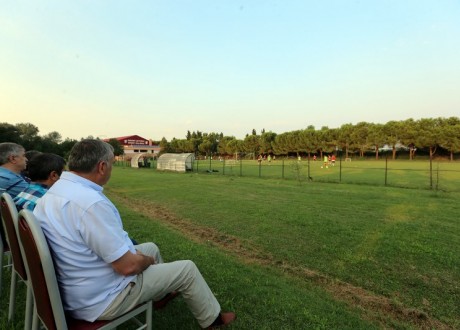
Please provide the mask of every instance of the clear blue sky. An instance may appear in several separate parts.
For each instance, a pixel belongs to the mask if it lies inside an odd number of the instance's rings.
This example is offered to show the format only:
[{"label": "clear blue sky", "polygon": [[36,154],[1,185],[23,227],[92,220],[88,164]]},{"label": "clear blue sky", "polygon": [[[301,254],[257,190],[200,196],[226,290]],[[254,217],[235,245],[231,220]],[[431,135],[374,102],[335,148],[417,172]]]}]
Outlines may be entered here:
[{"label": "clear blue sky", "polygon": [[185,137],[186,131],[219,132],[241,138],[254,129],[281,133],[305,128],[309,125],[334,127],[364,121],[376,123],[413,118],[460,116],[460,0],[359,0],[314,1],[226,0],[123,0],[86,0],[24,1],[0,0],[0,122],[16,123],[29,122],[39,127],[41,135],[57,130],[63,136],[77,139],[91,135],[104,138],[135,134],[156,140]]}]

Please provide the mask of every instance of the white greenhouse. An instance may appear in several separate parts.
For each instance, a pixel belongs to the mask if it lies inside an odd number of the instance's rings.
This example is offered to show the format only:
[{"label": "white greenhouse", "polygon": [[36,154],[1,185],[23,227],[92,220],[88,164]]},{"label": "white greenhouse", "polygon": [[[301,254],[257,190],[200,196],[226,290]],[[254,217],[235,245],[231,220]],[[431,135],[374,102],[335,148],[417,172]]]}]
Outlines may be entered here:
[{"label": "white greenhouse", "polygon": [[137,154],[134,154],[132,158],[131,159],[131,167],[135,168],[144,167],[150,167],[149,159],[153,158],[153,154],[149,153],[141,153]]},{"label": "white greenhouse", "polygon": [[157,170],[167,170],[180,172],[193,171],[193,165],[195,158],[193,153],[183,153],[179,154],[169,153],[165,153],[158,158],[157,165]]}]

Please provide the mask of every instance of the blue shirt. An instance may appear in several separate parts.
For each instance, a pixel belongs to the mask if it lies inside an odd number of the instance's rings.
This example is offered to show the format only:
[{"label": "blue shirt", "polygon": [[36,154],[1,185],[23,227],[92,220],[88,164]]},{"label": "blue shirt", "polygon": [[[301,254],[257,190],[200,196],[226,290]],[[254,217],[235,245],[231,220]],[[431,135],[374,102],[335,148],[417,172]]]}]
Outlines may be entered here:
[{"label": "blue shirt", "polygon": [[28,209],[33,211],[35,207],[37,202],[48,190],[48,186],[44,184],[32,182],[26,189],[18,194],[13,200],[19,212],[22,209]]},{"label": "blue shirt", "polygon": [[127,234],[123,229],[121,218],[116,208],[103,193],[102,187],[86,179],[71,172],[63,172],[60,178],[37,203],[33,213],[40,223],[52,252],[56,268],[57,277],[65,310],[74,318],[92,321],[96,320],[116,297],[136,276],[124,276],[118,273],[110,265],[129,251],[137,253]]},{"label": "blue shirt", "polygon": [[29,184],[26,182],[22,176],[4,167],[0,166],[0,191],[9,193],[12,198],[16,197],[19,193],[27,188]]}]

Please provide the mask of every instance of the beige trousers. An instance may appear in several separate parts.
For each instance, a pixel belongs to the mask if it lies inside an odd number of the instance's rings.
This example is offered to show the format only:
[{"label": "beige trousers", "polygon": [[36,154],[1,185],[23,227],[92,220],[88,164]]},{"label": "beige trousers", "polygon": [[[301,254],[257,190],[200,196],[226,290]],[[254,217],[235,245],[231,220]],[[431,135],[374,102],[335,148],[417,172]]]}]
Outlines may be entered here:
[{"label": "beige trousers", "polygon": [[119,294],[98,319],[101,320],[107,320],[112,319],[127,312],[139,304],[151,300],[156,301],[160,300],[167,294],[173,291],[180,292],[184,300],[202,328],[210,326],[220,313],[220,305],[196,266],[191,260],[184,260],[167,263],[164,264],[158,248],[154,243],[144,243],[134,247],[143,254],[153,256],[155,260],[156,264],[149,267],[145,270]]}]

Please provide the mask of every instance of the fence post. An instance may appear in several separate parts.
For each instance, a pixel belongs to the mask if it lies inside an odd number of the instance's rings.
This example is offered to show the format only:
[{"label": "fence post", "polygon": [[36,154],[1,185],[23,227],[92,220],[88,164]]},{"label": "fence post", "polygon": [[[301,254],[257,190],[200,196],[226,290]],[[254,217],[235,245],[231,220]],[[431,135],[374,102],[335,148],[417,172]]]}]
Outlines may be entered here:
[{"label": "fence post", "polygon": [[282,179],[284,179],[284,158],[282,161]]},{"label": "fence post", "polygon": [[339,173],[339,183],[341,183],[342,179],[342,151],[340,152],[339,165],[340,166]]},{"label": "fence post", "polygon": [[436,186],[436,192],[439,188],[439,160],[437,163],[437,171]]},{"label": "fence post", "polygon": [[387,186],[387,179],[388,163],[388,152],[386,152],[386,157],[385,161],[386,159],[385,166],[385,184],[383,185]]},{"label": "fence post", "polygon": [[430,151],[430,189],[433,189],[433,180],[432,165],[432,159],[431,148]]}]

